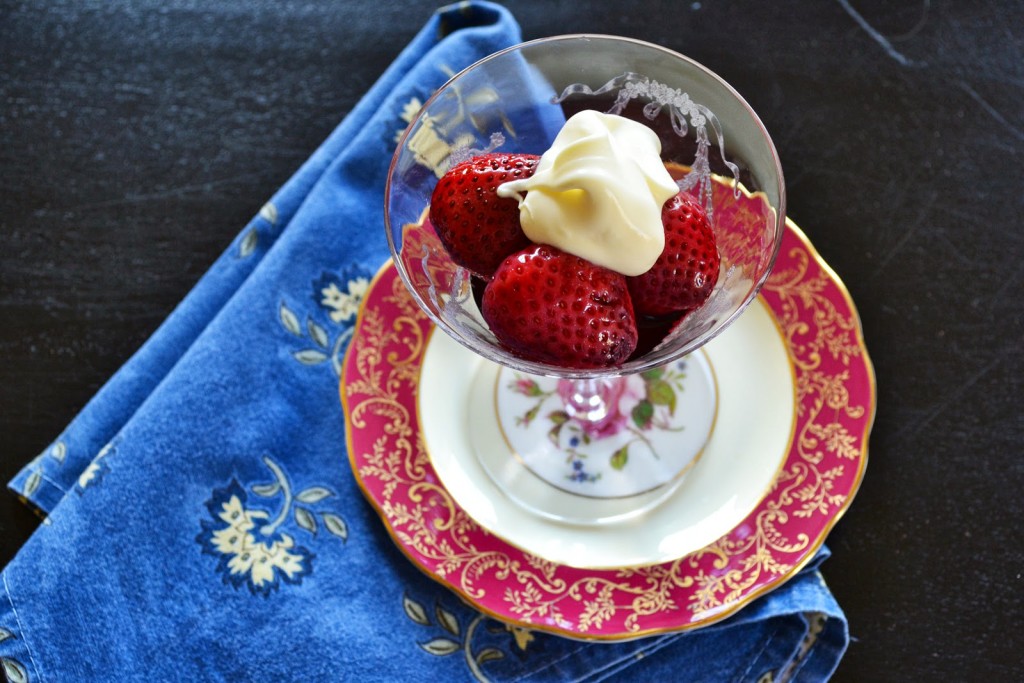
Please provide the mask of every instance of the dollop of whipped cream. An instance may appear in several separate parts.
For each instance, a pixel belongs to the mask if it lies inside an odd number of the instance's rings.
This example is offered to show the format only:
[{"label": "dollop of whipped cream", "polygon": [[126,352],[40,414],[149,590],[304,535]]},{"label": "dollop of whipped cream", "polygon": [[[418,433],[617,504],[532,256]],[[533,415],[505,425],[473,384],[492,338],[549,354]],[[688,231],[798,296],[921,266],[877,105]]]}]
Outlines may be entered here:
[{"label": "dollop of whipped cream", "polygon": [[550,245],[627,276],[639,275],[650,269],[663,251],[665,238],[661,215],[662,205],[680,190],[660,159],[661,146],[657,135],[644,125],[620,116],[585,110],[568,119],[548,150],[542,156],[532,176],[499,185],[497,195],[518,199],[522,230],[531,241]]}]

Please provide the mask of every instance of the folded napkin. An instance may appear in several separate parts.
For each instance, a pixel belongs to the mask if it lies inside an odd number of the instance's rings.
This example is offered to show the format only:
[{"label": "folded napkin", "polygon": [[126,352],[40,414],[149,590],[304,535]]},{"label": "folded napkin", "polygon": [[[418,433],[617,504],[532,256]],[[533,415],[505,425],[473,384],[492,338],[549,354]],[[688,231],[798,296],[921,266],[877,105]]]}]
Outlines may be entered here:
[{"label": "folded napkin", "polygon": [[11,681],[200,680],[608,680],[823,680],[834,670],[848,642],[846,622],[818,572],[825,550],[796,577],[727,620],[702,629],[615,643],[587,643],[509,628],[479,614],[414,567],[396,548],[356,484],[346,461],[344,423],[336,389],[341,361],[366,284],[388,256],[382,214],[384,178],[397,136],[417,107],[456,70],[520,40],[519,28],[506,9],[482,2],[441,8],[319,149],[255,217],[157,332],[106,385],[57,439],[10,483],[11,488],[48,516],[0,577],[0,665]]}]

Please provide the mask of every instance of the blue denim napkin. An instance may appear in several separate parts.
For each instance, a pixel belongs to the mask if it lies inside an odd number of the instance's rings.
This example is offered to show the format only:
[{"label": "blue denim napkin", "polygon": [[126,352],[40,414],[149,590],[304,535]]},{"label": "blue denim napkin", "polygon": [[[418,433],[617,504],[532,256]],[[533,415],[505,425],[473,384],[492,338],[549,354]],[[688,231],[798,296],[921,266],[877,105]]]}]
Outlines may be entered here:
[{"label": "blue denim napkin", "polygon": [[[11,481],[10,488],[47,514],[45,522],[0,575],[0,665],[11,681],[200,680],[611,680],[823,680],[834,670],[848,642],[846,621],[817,570],[825,550],[797,577],[726,621],[697,631],[612,644],[588,643],[510,629],[476,612],[413,567],[397,550],[355,483],[344,455],[344,423],[337,395],[338,374],[365,282],[387,258],[382,211],[384,178],[397,136],[416,107],[452,73],[520,39],[519,27],[504,8],[479,1],[440,9],[356,107],[286,185],[266,204],[157,332],[106,385],[56,441]],[[238,532],[260,534],[263,541],[242,552]],[[289,504],[273,506],[282,487],[289,487]]]}]

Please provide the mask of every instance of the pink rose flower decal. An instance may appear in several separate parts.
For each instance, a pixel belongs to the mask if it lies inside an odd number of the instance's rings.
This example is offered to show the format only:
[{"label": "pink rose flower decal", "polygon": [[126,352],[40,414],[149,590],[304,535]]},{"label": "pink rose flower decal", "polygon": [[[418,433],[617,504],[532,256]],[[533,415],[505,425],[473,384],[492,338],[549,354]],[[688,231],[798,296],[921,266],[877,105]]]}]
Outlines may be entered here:
[{"label": "pink rose flower decal", "polygon": [[682,391],[686,365],[684,360],[668,367],[659,368],[636,375],[593,381],[587,386],[568,380],[558,380],[552,389],[547,389],[533,378],[517,374],[509,385],[511,391],[536,400],[530,408],[515,419],[516,426],[528,428],[540,417],[549,423],[548,437],[566,454],[570,468],[567,478],[577,482],[597,481],[601,475],[589,473],[586,468],[587,447],[600,440],[617,439],[623,443],[610,456],[610,466],[617,471],[627,467],[633,446],[641,446],[655,458],[659,457],[647,435],[654,430],[672,430],[670,419],[675,413],[678,392]]}]

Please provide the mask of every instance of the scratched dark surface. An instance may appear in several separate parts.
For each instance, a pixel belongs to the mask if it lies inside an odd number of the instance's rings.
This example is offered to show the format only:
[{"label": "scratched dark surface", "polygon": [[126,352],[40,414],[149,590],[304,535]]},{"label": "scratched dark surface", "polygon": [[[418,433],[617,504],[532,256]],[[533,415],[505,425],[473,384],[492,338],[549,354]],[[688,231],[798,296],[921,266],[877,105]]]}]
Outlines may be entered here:
[{"label": "scratched dark surface", "polygon": [[[852,291],[877,373],[879,406],[870,444],[870,466],[856,502],[830,536],[826,578],[848,615],[854,641],[834,681],[1021,680],[1024,676],[1024,501],[1024,419],[1022,413],[1024,246],[1024,7],[1021,3],[889,2],[647,2],[642,13],[615,2],[532,2],[511,3],[527,38],[577,31],[621,34],[652,41],[688,54],[723,75],[751,102],[773,134],[787,175],[789,212]],[[424,22],[432,5],[412,2],[239,2],[35,0],[0,4],[0,474],[4,482],[48,443],[166,316],[238,230],[340,120]],[[0,494],[0,565],[6,564],[35,527],[36,518],[7,492]]]}]

